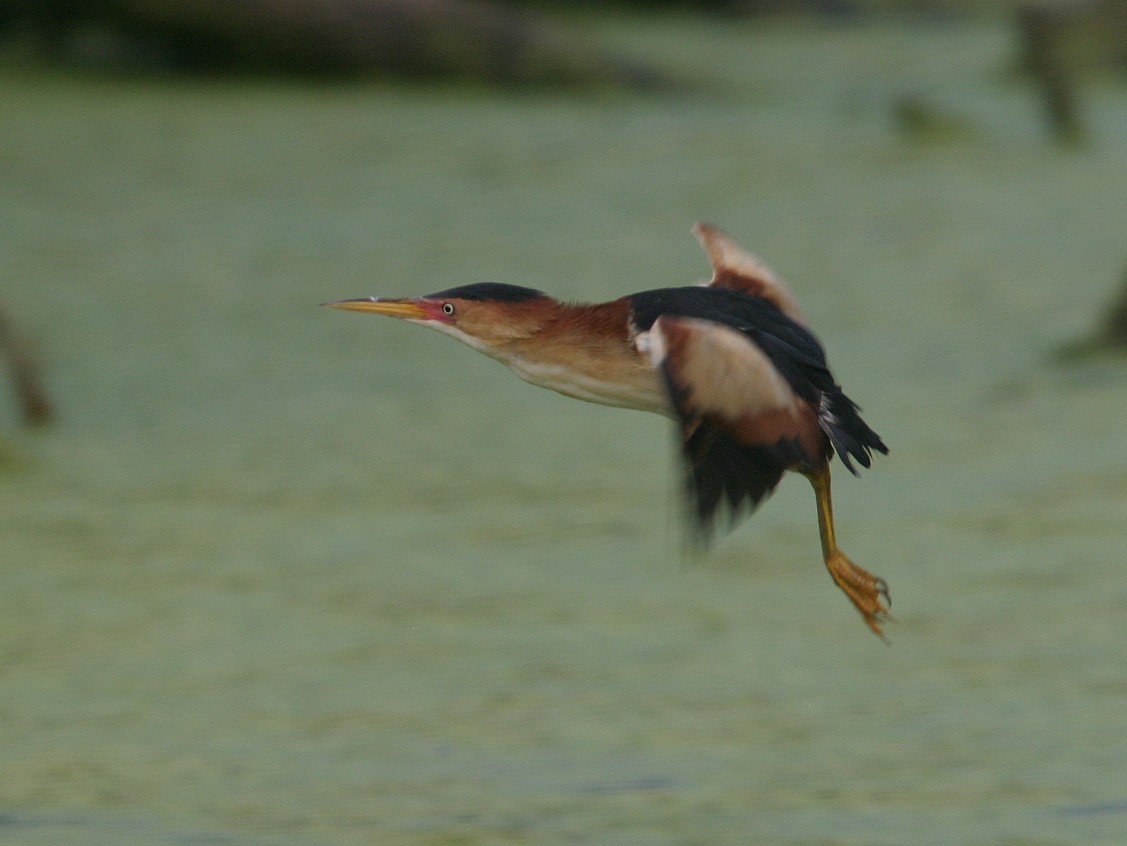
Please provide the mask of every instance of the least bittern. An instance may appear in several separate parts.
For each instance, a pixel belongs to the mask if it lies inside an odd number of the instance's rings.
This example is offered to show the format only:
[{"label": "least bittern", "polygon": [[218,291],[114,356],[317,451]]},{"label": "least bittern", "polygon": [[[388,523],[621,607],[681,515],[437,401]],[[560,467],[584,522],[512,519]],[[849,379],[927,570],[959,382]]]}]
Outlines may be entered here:
[{"label": "least bittern", "polygon": [[711,225],[699,223],[693,229],[709,258],[714,272],[708,284],[643,291],[600,304],[567,304],[534,289],[495,283],[468,284],[420,297],[348,299],[325,304],[334,308],[388,315],[432,327],[507,365],[526,381],[577,399],[669,415],[678,424],[691,526],[696,539],[707,545],[718,529],[728,530],[769,496],[787,470],[803,474],[814,488],[823,560],[832,578],[878,636],[888,615],[889,592],[885,582],[852,562],[836,544],[831,497],[830,462],[835,452],[849,471],[871,466],[871,451],[888,452],[881,438],[861,419],[857,405],[845,395],[828,368],[822,346],[809,329],[790,291],[766,266]]}]

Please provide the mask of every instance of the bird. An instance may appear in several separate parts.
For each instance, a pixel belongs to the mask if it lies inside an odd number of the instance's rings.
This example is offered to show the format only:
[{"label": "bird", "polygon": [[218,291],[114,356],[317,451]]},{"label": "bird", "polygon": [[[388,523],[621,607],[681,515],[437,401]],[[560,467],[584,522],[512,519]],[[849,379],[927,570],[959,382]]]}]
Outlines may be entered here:
[{"label": "bird", "polygon": [[870,630],[883,639],[883,624],[890,620],[891,596],[886,582],[853,562],[837,545],[832,506],[830,465],[834,455],[856,476],[859,467],[870,468],[873,452],[889,453],[882,439],[861,419],[859,407],[844,393],[829,370],[824,350],[787,285],[763,262],[714,225],[700,221],[691,228],[711,263],[711,279],[698,284],[641,291],[598,304],[564,302],[536,289],[496,282],[471,283],[421,296],[403,298],[361,297],[322,303],[331,308],[389,316],[435,329],[502,363],[528,382],[583,401],[661,414],[674,421],[679,445],[690,540],[701,549],[743,520],[770,495],[788,470],[805,476],[814,491],[823,563],[837,586],[846,594]]}]

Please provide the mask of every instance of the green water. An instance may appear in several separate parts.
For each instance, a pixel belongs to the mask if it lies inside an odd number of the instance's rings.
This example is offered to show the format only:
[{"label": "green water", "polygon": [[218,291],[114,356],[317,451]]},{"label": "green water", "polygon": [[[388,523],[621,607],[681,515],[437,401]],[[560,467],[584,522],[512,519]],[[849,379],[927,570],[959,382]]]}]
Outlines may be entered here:
[{"label": "green water", "polygon": [[[1052,349],[1089,330],[1126,262],[1127,91],[1097,80],[1086,99],[1094,143],[1074,152],[1047,146],[1032,98],[1005,73],[1011,50],[1004,28],[765,30],[683,22],[606,25],[607,38],[718,84],[698,98],[630,100],[411,89],[124,81],[0,75],[0,302],[39,347],[60,418],[49,431],[21,432],[10,391],[0,392],[0,842],[7,844],[702,844],[1042,846],[1127,843],[1127,362],[1107,358],[1054,367]],[[681,561],[669,430],[661,418],[577,403],[525,385],[491,361],[418,327],[315,307],[345,296],[420,293],[488,278],[592,300],[700,279],[708,269],[687,228],[701,217],[722,225],[788,277],[827,346],[837,375],[893,450],[859,481],[837,473],[838,536],[853,558],[890,581],[897,618],[888,647],[872,637],[821,568],[812,498],[802,479],[789,479],[762,512],[696,565]],[[933,138],[899,138],[890,115],[899,96],[921,97],[962,128]]]}]

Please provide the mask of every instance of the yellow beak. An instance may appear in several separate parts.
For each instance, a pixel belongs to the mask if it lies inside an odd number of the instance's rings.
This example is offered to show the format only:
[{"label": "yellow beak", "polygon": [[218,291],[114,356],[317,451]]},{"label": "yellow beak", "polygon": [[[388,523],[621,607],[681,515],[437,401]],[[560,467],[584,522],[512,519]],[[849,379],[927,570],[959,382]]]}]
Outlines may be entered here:
[{"label": "yellow beak", "polygon": [[404,300],[369,298],[356,298],[324,303],[325,306],[338,309],[373,313],[405,319],[426,319],[428,315],[427,311],[416,302],[409,300]]}]

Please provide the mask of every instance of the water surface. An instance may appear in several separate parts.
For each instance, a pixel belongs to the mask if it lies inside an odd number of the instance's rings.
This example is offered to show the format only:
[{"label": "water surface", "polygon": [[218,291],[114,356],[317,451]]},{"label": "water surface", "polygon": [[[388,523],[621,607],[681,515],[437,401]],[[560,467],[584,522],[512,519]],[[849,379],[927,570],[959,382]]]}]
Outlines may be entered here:
[{"label": "water surface", "polygon": [[[1127,94],[1102,82],[1090,91],[1091,147],[1065,153],[1047,145],[1029,94],[1005,73],[1011,50],[1003,28],[732,29],[683,22],[607,27],[607,36],[721,83],[711,95],[682,100],[493,95],[481,91],[97,80],[19,75],[0,76],[0,298],[41,349],[61,418],[49,432],[23,433],[5,393],[0,498],[0,840],[6,843],[457,844],[1121,844],[1127,836],[1127,586],[1126,362],[1099,358],[1066,369],[1050,363],[1052,349],[1091,327],[1124,265]],[[488,278],[592,300],[702,278],[708,269],[687,228],[703,217],[726,227],[792,281],[845,386],[893,450],[859,481],[837,473],[839,536],[847,551],[891,583],[897,619],[888,648],[870,635],[821,568],[811,494],[799,478],[699,564],[681,561],[669,430],[661,418],[577,403],[525,385],[485,358],[413,326],[315,308],[342,296],[419,293]],[[931,141],[899,137],[889,116],[902,95],[923,97],[966,129]]]}]

